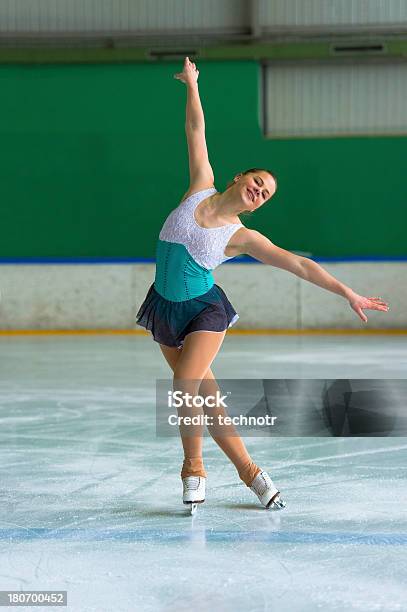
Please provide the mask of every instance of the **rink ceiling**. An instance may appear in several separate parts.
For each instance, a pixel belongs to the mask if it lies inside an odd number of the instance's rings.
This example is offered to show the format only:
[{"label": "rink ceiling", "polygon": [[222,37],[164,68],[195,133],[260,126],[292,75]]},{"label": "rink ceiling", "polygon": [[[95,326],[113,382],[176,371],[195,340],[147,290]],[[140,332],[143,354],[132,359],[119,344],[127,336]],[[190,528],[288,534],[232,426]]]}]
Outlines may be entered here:
[{"label": "rink ceiling", "polygon": [[340,4],[318,0],[259,0],[256,4],[256,9],[243,0],[224,0],[220,3],[215,0],[197,0],[192,3],[185,0],[174,2],[163,0],[104,0],[96,4],[90,0],[59,0],[57,9],[54,0],[31,0],[29,11],[24,0],[3,0],[0,10],[1,32],[8,32],[74,32],[87,33],[104,31],[127,32],[172,34],[174,30],[180,33],[193,29],[201,33],[215,28],[224,34],[230,32],[243,33],[256,19],[265,31],[278,27],[289,27],[293,30],[313,26],[323,30],[328,27],[357,27],[369,25],[372,29],[384,26],[404,25],[407,20],[407,9],[400,0],[386,0],[385,4],[376,0],[370,0],[369,6],[362,0],[341,0]]}]

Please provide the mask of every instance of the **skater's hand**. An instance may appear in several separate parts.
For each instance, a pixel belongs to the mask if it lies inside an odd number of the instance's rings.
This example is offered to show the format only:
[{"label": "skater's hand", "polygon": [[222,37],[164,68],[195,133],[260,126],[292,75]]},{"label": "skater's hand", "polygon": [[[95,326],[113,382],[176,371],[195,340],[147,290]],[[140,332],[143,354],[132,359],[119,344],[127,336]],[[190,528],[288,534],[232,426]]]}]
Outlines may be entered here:
[{"label": "skater's hand", "polygon": [[188,85],[196,83],[198,79],[199,75],[199,71],[196,67],[194,63],[190,62],[189,57],[186,57],[184,62],[183,71],[180,73],[176,73],[173,77],[183,82]]},{"label": "skater's hand", "polygon": [[354,293],[350,299],[349,298],[349,303],[351,307],[357,314],[363,322],[367,322],[368,319],[363,310],[367,309],[376,310],[387,312],[389,308],[388,304],[379,297],[364,297]]}]

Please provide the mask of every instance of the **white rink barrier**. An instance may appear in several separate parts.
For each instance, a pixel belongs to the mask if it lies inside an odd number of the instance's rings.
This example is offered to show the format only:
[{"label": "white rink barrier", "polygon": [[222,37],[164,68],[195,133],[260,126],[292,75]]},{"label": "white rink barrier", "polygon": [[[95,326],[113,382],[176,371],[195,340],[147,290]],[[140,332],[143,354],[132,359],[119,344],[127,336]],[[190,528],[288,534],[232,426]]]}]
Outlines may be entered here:
[{"label": "white rink barrier", "polygon": [[[225,264],[215,271],[215,280],[225,291],[240,317],[234,328],[247,329],[378,329],[407,328],[407,262],[322,263],[325,269],[360,294],[368,296],[380,296],[391,304],[389,313],[367,311],[369,322],[364,325],[344,299],[282,270],[258,263]],[[136,263],[132,264],[0,264],[0,330],[46,329],[141,329],[135,322],[136,313],[154,279],[154,263]]]}]

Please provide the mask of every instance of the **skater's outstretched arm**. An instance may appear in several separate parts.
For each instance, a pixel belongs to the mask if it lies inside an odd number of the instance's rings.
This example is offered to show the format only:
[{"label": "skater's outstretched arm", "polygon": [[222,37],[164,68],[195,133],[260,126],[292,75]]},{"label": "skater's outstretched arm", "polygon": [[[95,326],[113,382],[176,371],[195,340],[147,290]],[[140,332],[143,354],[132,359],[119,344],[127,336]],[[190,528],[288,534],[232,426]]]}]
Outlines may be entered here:
[{"label": "skater's outstretched arm", "polygon": [[174,75],[175,78],[185,83],[187,88],[186,118],[185,125],[188,146],[189,160],[190,186],[183,199],[189,194],[214,186],[214,177],[212,168],[209,161],[205,135],[205,124],[204,115],[199,94],[198,83],[199,71],[193,63],[186,57],[184,62],[183,71]]},{"label": "skater's outstretched arm", "polygon": [[383,311],[388,311],[388,304],[379,297],[364,297],[356,293],[350,288],[340,282],[327,272],[322,266],[310,259],[296,255],[275,245],[266,237],[257,231],[244,228],[238,231],[239,246],[238,251],[249,255],[262,262],[291,272],[299,277],[347,299],[351,307],[363,321],[367,322],[367,317],[363,311],[369,309]]}]

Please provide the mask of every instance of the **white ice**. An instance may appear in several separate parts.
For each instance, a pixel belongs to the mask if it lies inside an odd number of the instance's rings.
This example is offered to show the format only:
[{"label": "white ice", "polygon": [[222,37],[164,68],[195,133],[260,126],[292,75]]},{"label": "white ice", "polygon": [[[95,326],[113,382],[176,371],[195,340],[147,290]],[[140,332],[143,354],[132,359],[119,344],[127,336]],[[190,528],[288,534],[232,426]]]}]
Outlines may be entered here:
[{"label": "white ice", "polygon": [[[181,444],[178,438],[157,438],[155,431],[155,379],[171,375],[157,345],[148,337],[118,336],[31,336],[0,338],[0,590],[68,590],[68,609],[76,612],[213,610],[230,612],[285,611],[406,611],[407,536],[406,531],[407,486],[406,482],[407,438],[246,438],[247,446],[255,461],[270,473],[282,492],[288,508],[272,513],[259,506],[257,499],[239,480],[234,468],[210,438],[205,438],[205,462],[208,473],[207,500],[194,517],[186,516],[181,500]],[[407,342],[404,336],[228,336],[212,367],[218,378],[406,378]]]}]

